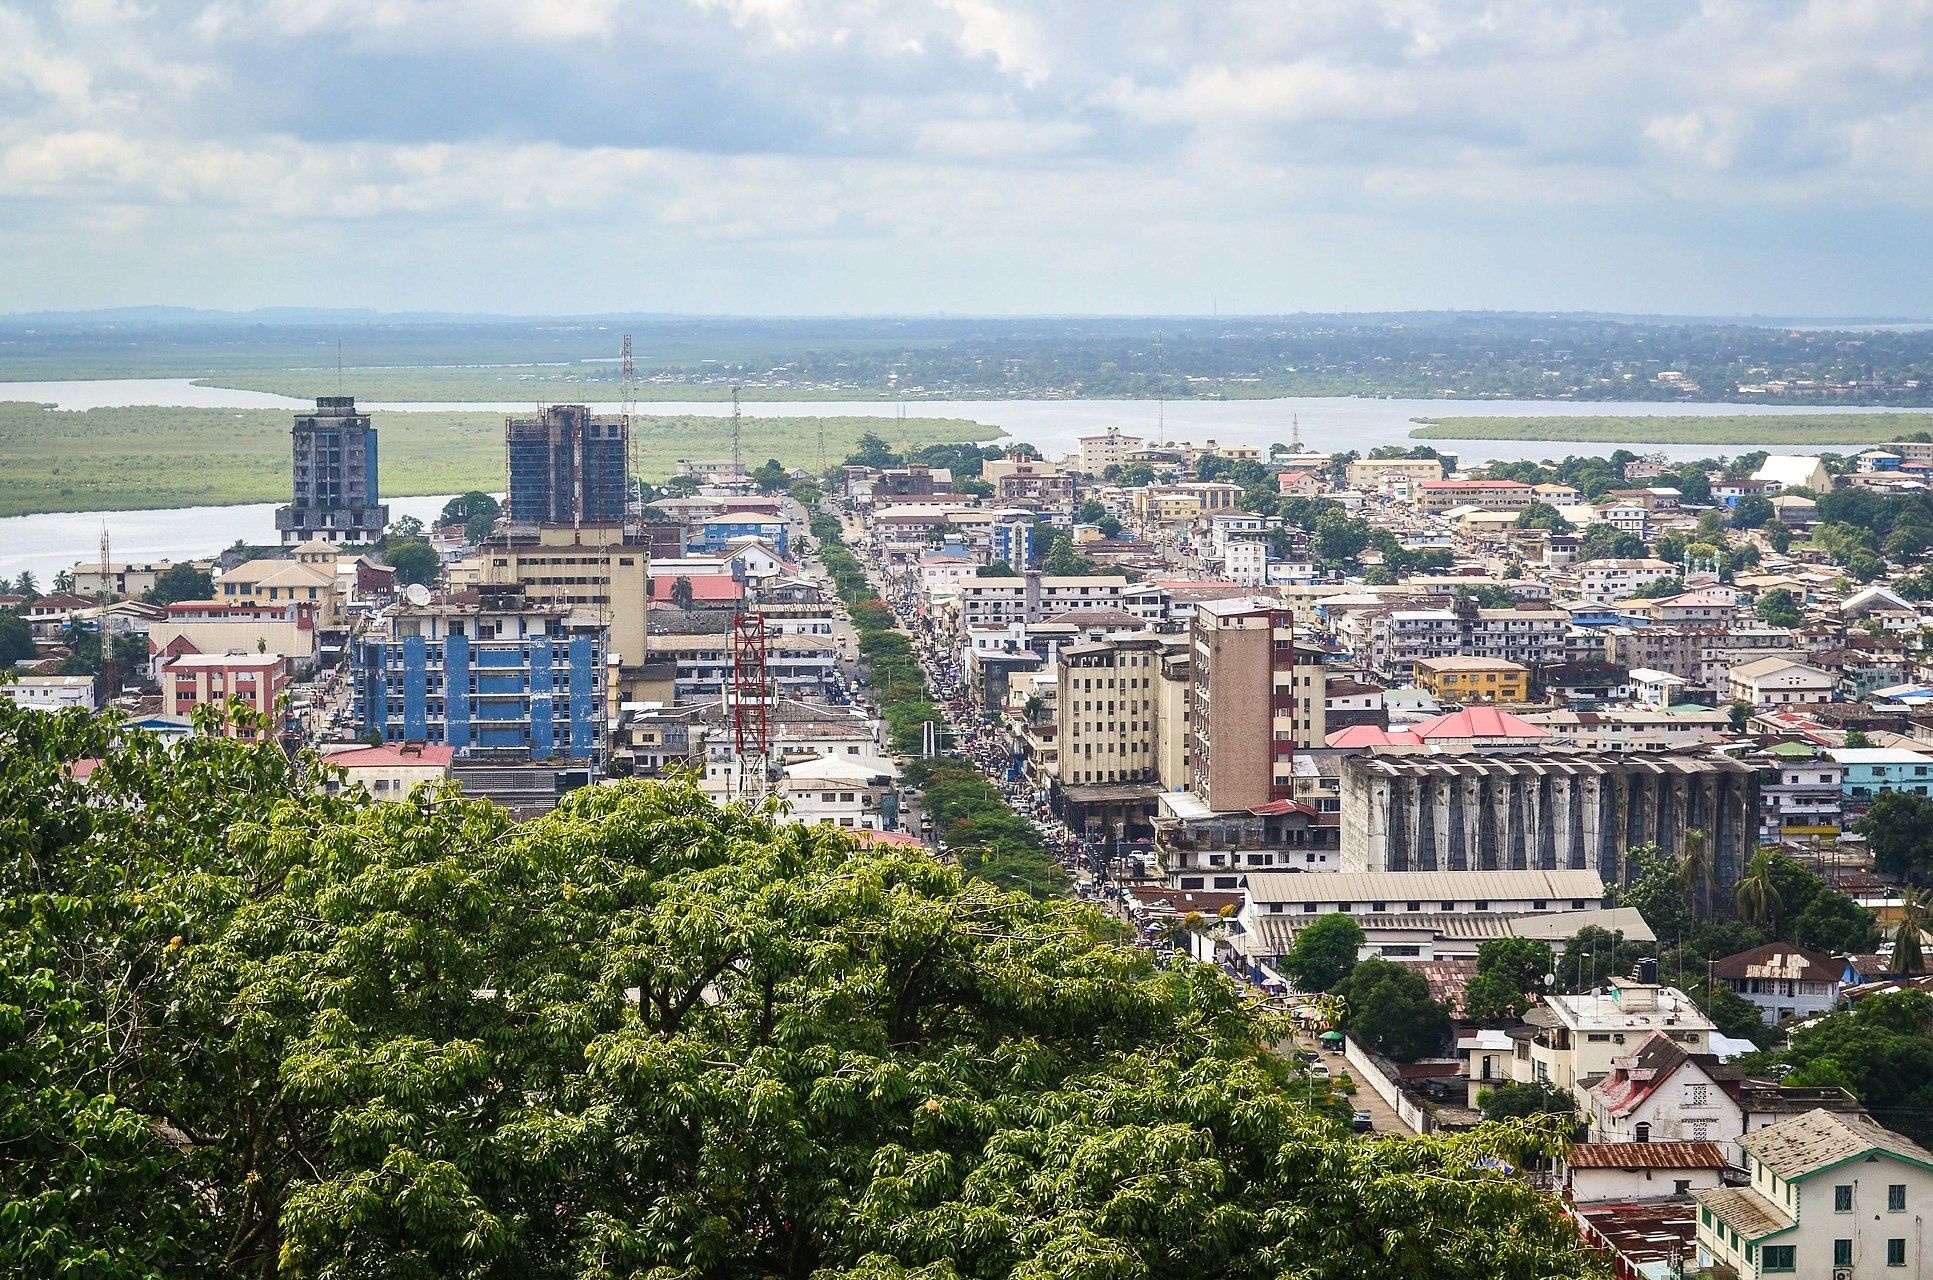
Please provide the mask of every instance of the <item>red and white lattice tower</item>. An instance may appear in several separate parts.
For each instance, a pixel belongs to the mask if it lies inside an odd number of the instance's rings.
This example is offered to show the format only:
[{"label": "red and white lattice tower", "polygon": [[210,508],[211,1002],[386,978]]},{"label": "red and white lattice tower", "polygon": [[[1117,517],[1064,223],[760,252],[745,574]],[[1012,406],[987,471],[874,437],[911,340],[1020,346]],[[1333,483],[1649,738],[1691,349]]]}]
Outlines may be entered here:
[{"label": "red and white lattice tower", "polygon": [[735,614],[731,631],[731,665],[729,691],[735,754],[738,764],[738,796],[751,800],[763,799],[770,791],[770,688],[767,671],[764,618],[757,612]]}]

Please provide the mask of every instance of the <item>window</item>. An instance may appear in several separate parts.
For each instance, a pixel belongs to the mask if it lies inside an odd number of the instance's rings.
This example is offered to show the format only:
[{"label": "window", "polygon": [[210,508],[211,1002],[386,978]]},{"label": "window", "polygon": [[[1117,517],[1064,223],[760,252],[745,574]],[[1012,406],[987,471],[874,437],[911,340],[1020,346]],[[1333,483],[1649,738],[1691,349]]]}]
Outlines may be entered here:
[{"label": "window", "polygon": [[1853,1211],[1853,1187],[1848,1184],[1840,1184],[1834,1186],[1834,1213],[1849,1213]]},{"label": "window", "polygon": [[1763,1272],[1790,1272],[1795,1270],[1795,1245],[1768,1245],[1761,1249]]},{"label": "window", "polygon": [[1888,1194],[1887,1207],[1889,1212],[1903,1212],[1906,1208],[1906,1184],[1891,1184],[1888,1188]]},{"label": "window", "polygon": [[1906,1263],[1906,1240],[1902,1238],[1892,1238],[1887,1241],[1887,1266],[1892,1267],[1904,1267]]},{"label": "window", "polygon": [[1849,1238],[1834,1239],[1833,1247],[1834,1267],[1848,1267],[1852,1265],[1853,1255],[1853,1241]]},{"label": "window", "polygon": [[1648,1143],[1650,1139],[1651,1125],[1647,1122],[1639,1122],[1635,1127],[1634,1134],[1635,1140],[1640,1143]]}]

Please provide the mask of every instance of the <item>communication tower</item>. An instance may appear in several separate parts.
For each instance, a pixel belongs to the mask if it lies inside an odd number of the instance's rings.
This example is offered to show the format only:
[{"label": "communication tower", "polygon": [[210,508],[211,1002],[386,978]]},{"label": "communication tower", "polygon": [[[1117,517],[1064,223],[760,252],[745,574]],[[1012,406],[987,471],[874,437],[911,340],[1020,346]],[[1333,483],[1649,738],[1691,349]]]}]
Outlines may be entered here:
[{"label": "communication tower", "polygon": [[629,470],[631,493],[627,498],[635,498],[638,493],[639,471],[638,441],[632,422],[637,400],[636,372],[633,353],[633,337],[628,333],[623,336],[621,351],[621,379],[622,413],[629,452]]},{"label": "communication tower", "polygon": [[742,423],[739,396],[740,388],[735,381],[731,387],[732,406],[731,417],[731,458],[735,473],[743,474],[744,470],[742,463],[741,436]]},{"label": "communication tower", "polygon": [[1157,442],[1165,442],[1165,350],[1162,335],[1157,333],[1154,341],[1157,399]]},{"label": "communication tower", "polygon": [[766,658],[764,618],[758,612],[740,612],[734,616],[730,635],[732,664],[729,684],[738,798],[755,803],[770,794],[771,774],[769,685]]}]

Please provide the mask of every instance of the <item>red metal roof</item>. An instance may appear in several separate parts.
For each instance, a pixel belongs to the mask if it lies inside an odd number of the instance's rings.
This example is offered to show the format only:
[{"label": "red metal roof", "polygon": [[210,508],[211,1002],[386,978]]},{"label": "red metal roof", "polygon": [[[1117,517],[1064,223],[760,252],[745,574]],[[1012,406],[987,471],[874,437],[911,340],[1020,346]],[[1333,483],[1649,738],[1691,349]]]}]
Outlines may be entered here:
[{"label": "red metal roof", "polygon": [[[684,577],[691,584],[693,601],[736,601],[744,596],[744,585],[727,574],[696,574]],[[679,577],[654,577],[649,579],[650,599],[657,602],[670,602],[673,598],[673,588]]]},{"label": "red metal roof", "polygon": [[1468,738],[1503,738],[1527,741],[1541,740],[1549,736],[1547,731],[1516,716],[1489,706],[1472,706],[1459,711],[1442,715],[1418,725],[1413,731],[1418,739],[1426,743],[1435,738],[1457,739]]},{"label": "red metal roof", "polygon": [[1665,1141],[1661,1142],[1583,1143],[1572,1145],[1568,1161],[1573,1168],[1638,1169],[1724,1169],[1726,1162],[1719,1144],[1708,1141]]}]

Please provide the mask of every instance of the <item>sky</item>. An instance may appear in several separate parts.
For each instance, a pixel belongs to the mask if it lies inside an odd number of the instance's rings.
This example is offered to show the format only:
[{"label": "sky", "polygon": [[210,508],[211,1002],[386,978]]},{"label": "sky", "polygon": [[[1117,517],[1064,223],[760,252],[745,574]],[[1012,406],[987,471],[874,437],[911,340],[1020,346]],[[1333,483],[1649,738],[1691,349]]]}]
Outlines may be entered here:
[{"label": "sky", "polygon": [[308,306],[535,313],[642,311],[774,314],[1244,313],[1477,308],[1730,315],[1919,316],[1933,315],[1933,0],[1492,0],[0,0],[0,312],[135,305]]}]

